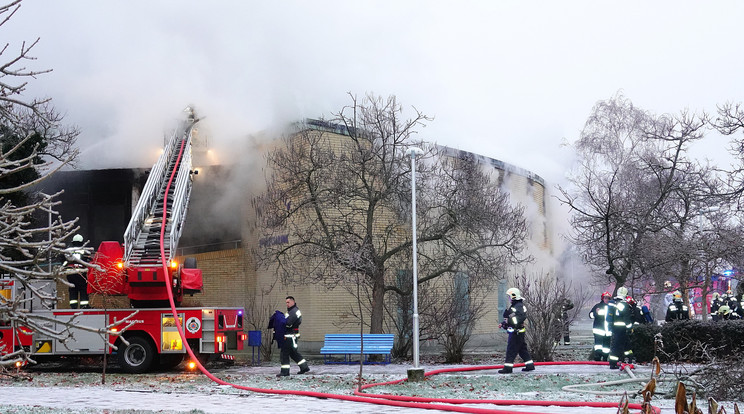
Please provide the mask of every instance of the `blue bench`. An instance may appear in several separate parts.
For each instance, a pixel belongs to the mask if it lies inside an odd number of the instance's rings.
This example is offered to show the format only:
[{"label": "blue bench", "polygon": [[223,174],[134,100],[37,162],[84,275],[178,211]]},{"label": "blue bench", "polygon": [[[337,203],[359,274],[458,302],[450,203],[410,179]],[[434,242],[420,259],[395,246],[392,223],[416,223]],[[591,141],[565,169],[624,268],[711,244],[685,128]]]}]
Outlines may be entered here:
[{"label": "blue bench", "polygon": [[[320,351],[324,358],[326,364],[351,364],[359,362],[352,359],[354,355],[364,354],[364,364],[387,364],[391,362],[391,352],[394,341],[394,334],[363,334],[363,352],[361,345],[360,334],[326,334],[324,344]],[[368,355],[386,355],[382,362],[370,361]],[[343,355],[344,359],[342,360],[333,359],[332,355]]]}]

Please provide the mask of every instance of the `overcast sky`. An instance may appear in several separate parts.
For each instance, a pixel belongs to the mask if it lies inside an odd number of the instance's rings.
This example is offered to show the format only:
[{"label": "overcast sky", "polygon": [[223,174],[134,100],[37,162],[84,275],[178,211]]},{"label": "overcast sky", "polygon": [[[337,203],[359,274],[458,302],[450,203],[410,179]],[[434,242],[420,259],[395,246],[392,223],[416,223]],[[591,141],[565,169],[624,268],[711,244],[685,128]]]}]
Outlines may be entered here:
[{"label": "overcast sky", "polygon": [[42,38],[28,67],[54,69],[34,82],[30,92],[51,97],[70,122],[82,127],[80,166],[90,168],[150,166],[166,132],[186,104],[194,104],[205,118],[204,125],[224,157],[250,134],[273,129],[300,118],[327,116],[349,102],[346,93],[393,95],[406,107],[413,106],[436,119],[420,133],[423,139],[500,159],[532,171],[553,183],[560,181],[570,161],[570,152],[560,147],[562,140],[575,141],[594,104],[621,91],[636,105],[656,113],[675,112],[685,108],[712,111],[718,103],[744,100],[744,53],[741,48],[744,1],[634,1],[612,2],[584,1],[310,1],[60,1],[24,0],[20,11],[0,32],[12,51],[19,49],[21,41]]}]

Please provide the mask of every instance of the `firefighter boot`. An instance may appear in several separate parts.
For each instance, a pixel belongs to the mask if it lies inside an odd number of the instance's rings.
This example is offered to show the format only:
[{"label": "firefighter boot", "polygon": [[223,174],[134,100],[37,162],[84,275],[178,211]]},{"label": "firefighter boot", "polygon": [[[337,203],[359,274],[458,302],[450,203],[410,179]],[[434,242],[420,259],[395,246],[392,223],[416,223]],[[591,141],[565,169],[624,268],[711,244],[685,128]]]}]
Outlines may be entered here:
[{"label": "firefighter boot", "polygon": [[280,377],[289,377],[290,375],[289,370],[289,366],[286,367],[282,365],[280,373],[275,376]]},{"label": "firefighter boot", "polygon": [[525,367],[521,369],[523,370],[521,371],[534,371],[535,369],[534,363],[526,363]]},{"label": "firefighter boot", "polygon": [[511,374],[512,372],[512,366],[504,366],[503,368],[497,371],[498,373],[503,374]]},{"label": "firefighter boot", "polygon": [[310,369],[306,361],[303,361],[299,364],[300,370],[298,373],[299,374],[304,374],[310,371]]}]

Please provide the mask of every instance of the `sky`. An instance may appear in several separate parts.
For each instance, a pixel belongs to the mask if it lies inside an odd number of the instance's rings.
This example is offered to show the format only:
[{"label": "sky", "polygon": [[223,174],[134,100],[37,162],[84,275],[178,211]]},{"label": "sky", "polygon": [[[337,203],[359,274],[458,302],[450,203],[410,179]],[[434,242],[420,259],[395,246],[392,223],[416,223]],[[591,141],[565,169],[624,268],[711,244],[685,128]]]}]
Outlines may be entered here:
[{"label": "sky", "polygon": [[[304,118],[329,117],[350,102],[348,94],[395,95],[410,116],[412,106],[435,119],[418,134],[421,139],[499,159],[539,174],[549,185],[561,182],[572,161],[571,151],[561,144],[576,140],[595,103],[621,92],[637,106],[658,114],[683,110],[715,112],[716,104],[741,101],[744,94],[744,54],[740,52],[743,2],[645,1],[602,2],[590,1],[353,1],[169,1],[23,0],[20,11],[0,29],[1,38],[10,45],[4,55],[17,51],[22,42],[41,38],[26,67],[54,71],[30,82],[28,95],[51,97],[68,122],[80,127],[80,168],[149,167],[155,159],[164,134],[172,128],[186,105],[194,105],[204,119],[201,125],[222,163],[257,156],[243,151],[253,138]],[[726,143],[719,139],[705,149],[721,149]]]}]

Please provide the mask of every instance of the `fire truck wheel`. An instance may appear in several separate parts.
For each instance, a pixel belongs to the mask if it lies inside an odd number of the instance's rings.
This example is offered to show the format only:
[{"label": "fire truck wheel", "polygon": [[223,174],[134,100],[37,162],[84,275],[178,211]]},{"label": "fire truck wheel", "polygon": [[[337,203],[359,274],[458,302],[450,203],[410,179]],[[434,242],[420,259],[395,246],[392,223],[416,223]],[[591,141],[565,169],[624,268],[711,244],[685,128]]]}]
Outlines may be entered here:
[{"label": "fire truck wheel", "polygon": [[153,347],[148,340],[139,336],[134,336],[126,339],[129,341],[129,345],[124,347],[118,354],[119,363],[123,371],[130,373],[143,373],[149,370],[153,361],[155,352]]}]

